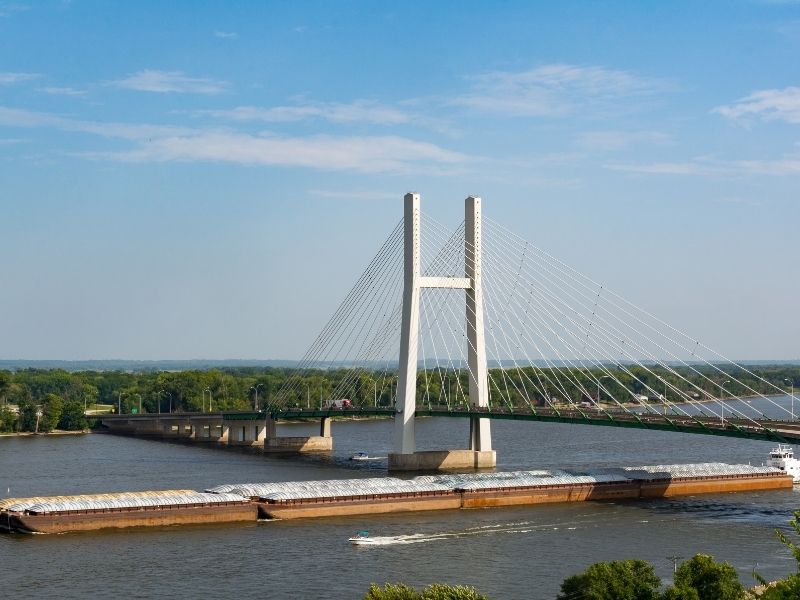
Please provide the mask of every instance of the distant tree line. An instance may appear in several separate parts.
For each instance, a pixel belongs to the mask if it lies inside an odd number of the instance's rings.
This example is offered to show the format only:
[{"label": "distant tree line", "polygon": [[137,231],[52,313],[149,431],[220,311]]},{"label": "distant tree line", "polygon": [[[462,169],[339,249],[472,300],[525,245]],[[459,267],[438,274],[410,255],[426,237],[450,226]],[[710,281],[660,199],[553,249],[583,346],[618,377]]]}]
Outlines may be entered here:
[{"label": "distant tree line", "polygon": [[[59,369],[23,369],[16,371],[0,371],[0,431],[35,430],[37,417],[39,430],[79,428],[86,424],[74,415],[100,405],[124,413],[191,412],[260,409],[269,406],[317,406],[328,400],[347,398],[356,406],[392,406],[396,395],[396,373],[359,369],[301,370],[277,367],[235,367],[181,371],[67,371]],[[800,389],[800,366],[776,366],[749,367],[752,374],[706,366],[667,369],[656,367],[594,368],[548,368],[536,367],[489,369],[491,402],[502,406],[523,407],[596,401],[609,403],[613,397],[620,401],[631,401],[632,395],[645,396],[657,403],[662,393],[672,402],[682,399],[675,390],[701,398],[750,395],[754,392],[773,395],[777,389],[788,390],[791,382]],[[417,376],[417,404],[460,406],[468,401],[468,373],[463,369],[422,369]]]}]

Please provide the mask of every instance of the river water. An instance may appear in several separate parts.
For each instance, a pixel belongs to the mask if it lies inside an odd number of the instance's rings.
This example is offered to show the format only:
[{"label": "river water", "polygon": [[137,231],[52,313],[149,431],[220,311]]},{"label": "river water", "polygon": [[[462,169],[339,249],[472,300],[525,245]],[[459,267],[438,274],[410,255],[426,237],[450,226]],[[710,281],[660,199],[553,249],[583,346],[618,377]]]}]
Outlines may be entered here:
[{"label": "river water", "polygon": [[[800,508],[800,489],[767,492],[696,496],[667,500],[615,503],[577,503],[528,507],[203,526],[150,528],[57,535],[0,535],[0,595],[13,598],[158,597],[361,598],[370,584],[401,581],[418,587],[438,581],[473,585],[493,599],[554,599],[562,579],[600,560],[639,558],[651,561],[665,582],[671,577],[672,564],[666,557],[709,553],[736,566],[744,585],[751,585],[754,565],[767,578],[783,577],[795,568],[794,560],[775,538],[774,528],[785,528],[793,510]],[[334,452],[331,457],[275,458],[250,450],[222,449],[103,435],[0,438],[0,496],[48,495],[150,489],[199,489],[229,483],[374,476],[384,474],[385,462],[355,463],[346,459],[357,451],[386,456],[391,438],[391,421],[334,422]],[[555,468],[580,469],[597,467],[716,461],[761,464],[773,444],[768,442],[579,425],[499,421],[491,423],[499,469]],[[418,447],[427,449],[464,447],[468,436],[468,422],[455,419],[419,419],[417,426]],[[352,547],[346,539],[361,528],[389,538],[384,546]],[[302,435],[315,429],[312,425],[281,425],[279,435]]]}]

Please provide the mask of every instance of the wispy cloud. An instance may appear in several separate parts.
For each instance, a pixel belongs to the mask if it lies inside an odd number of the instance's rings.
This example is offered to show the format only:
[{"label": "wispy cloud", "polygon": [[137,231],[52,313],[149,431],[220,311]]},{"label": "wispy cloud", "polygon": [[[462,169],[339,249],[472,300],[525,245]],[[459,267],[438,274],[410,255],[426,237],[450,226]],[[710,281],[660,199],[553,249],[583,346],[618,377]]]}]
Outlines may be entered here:
[{"label": "wispy cloud", "polygon": [[609,131],[594,131],[582,133],[576,136],[576,143],[587,150],[596,151],[618,151],[636,145],[668,145],[674,142],[671,135],[656,131]]},{"label": "wispy cloud", "polygon": [[221,39],[238,39],[239,35],[235,32],[218,31],[214,31],[213,36]]},{"label": "wispy cloud", "polygon": [[800,87],[788,87],[781,89],[770,89],[757,91],[738,100],[733,104],[716,107],[711,111],[735,120],[745,120],[749,117],[758,117],[766,121],[779,120],[791,123],[800,123]]},{"label": "wispy cloud", "polygon": [[70,119],[57,115],[12,108],[0,107],[0,125],[21,128],[47,127],[127,140],[135,144],[131,149],[114,152],[83,152],[82,157],[132,162],[157,162],[186,161],[223,162],[247,165],[304,167],[325,170],[347,170],[375,173],[398,173],[407,171],[437,173],[457,168],[476,159],[466,155],[445,149],[434,144],[398,136],[333,136],[329,135],[299,136],[254,135],[245,133],[136,123],[110,123]]},{"label": "wispy cloud", "polygon": [[506,115],[535,117],[568,115],[579,109],[591,106],[608,108],[612,102],[624,97],[641,96],[670,88],[665,82],[641,78],[629,72],[597,66],[581,66],[566,64],[551,64],[520,72],[497,71],[471,77],[472,91],[456,99],[453,103],[484,112],[501,113]]},{"label": "wispy cloud", "polygon": [[607,164],[606,169],[646,175],[715,176],[733,177],[747,175],[774,176],[787,176],[800,175],[800,155],[787,155],[775,159],[741,160],[726,160],[712,159],[703,157],[681,162],[629,163]]},{"label": "wispy cloud", "polygon": [[20,4],[12,3],[0,3],[0,18],[10,17],[11,16],[18,13],[23,12],[30,10],[29,6]]},{"label": "wispy cloud", "polygon": [[341,200],[365,200],[369,201],[378,200],[400,200],[397,192],[365,190],[326,190],[312,189],[307,192],[309,195],[317,197]]},{"label": "wispy cloud", "polygon": [[471,160],[465,155],[444,149],[433,144],[396,136],[331,136],[323,135],[302,137],[260,136],[227,132],[203,132],[188,136],[158,138],[129,152],[100,154],[96,157],[126,161],[156,161],[160,162],[185,161],[225,162],[246,165],[304,167],[325,170],[348,170],[373,173],[397,173],[411,171],[435,172],[443,167],[459,165]]},{"label": "wispy cloud", "polygon": [[78,96],[85,96],[88,92],[85,90],[81,90],[69,87],[61,87],[49,86],[47,87],[38,88],[38,91],[51,95]]},{"label": "wispy cloud", "polygon": [[227,110],[215,110],[197,111],[197,114],[208,115],[213,117],[238,121],[282,122],[289,122],[313,119],[319,119],[337,123],[357,123],[386,124],[393,125],[407,123],[413,120],[413,116],[401,110],[372,101],[358,101],[351,103],[344,104],[336,103],[312,103],[286,106],[266,107],[260,107],[242,106]]},{"label": "wispy cloud", "polygon": [[182,93],[215,94],[225,91],[228,86],[227,82],[201,77],[190,77],[179,71],[142,70],[123,79],[109,82],[114,86],[119,88],[160,93]]},{"label": "wispy cloud", "polygon": [[62,117],[58,115],[13,108],[0,107],[0,126],[26,128],[49,127],[65,131],[83,132],[105,137],[118,138],[134,141],[148,140],[157,137],[181,135],[188,135],[194,132],[192,129],[161,125],[111,122],[103,122],[79,120]]},{"label": "wispy cloud", "polygon": [[39,74],[31,73],[9,72],[0,72],[0,85],[8,85],[30,81],[36,79],[41,76]]}]

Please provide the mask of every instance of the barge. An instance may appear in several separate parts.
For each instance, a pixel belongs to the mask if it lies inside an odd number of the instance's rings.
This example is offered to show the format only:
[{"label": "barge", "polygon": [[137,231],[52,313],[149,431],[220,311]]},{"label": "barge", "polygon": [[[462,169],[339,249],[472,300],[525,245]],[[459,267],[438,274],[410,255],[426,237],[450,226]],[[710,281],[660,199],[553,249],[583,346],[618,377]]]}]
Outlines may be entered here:
[{"label": "barge", "polygon": [[484,473],[429,475],[406,479],[392,477],[286,482],[230,484],[199,491],[185,490],[14,499],[0,500],[0,529],[8,531],[55,533],[111,528],[286,519],[380,514],[419,511],[467,509],[597,500],[629,500],[687,495],[792,488],[792,476],[775,467],[704,463],[688,465],[657,465],[597,470],[579,473],[556,470],[538,470]]},{"label": "barge", "polygon": [[217,523],[256,520],[258,511],[254,505],[238,495],[201,493],[190,490],[168,490],[149,492],[67,496],[43,498],[9,499],[0,502],[0,530],[30,533],[55,533],[141,526],[162,526],[198,523]]}]

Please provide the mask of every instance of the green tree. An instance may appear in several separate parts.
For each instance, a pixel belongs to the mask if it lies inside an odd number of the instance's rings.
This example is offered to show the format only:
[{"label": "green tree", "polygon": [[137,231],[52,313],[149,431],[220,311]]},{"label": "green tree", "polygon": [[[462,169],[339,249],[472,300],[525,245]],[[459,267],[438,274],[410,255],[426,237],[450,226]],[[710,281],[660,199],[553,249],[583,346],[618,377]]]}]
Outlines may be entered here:
[{"label": "green tree", "polygon": [[64,406],[64,400],[59,396],[55,394],[47,394],[45,398],[45,403],[42,409],[42,416],[40,420],[39,430],[46,432],[56,429],[60,421]]},{"label": "green tree", "polygon": [[476,591],[474,587],[464,586],[454,586],[438,583],[430,585],[420,592],[404,584],[387,584],[382,588],[372,583],[363,600],[488,600],[488,598]]},{"label": "green tree", "polygon": [[85,429],[88,425],[84,413],[84,409],[82,401],[78,400],[68,400],[64,404],[58,425],[58,428],[69,431],[76,431]]},{"label": "green tree", "polygon": [[768,586],[759,598],[759,600],[797,600],[800,596],[800,574],[796,574]]},{"label": "green tree", "polygon": [[[800,573],[798,573],[769,586],[760,597],[760,600],[795,600],[800,597]],[[776,534],[779,539],[792,553],[797,563],[799,572],[800,570],[800,546],[789,539],[785,533],[776,529]],[[800,511],[795,511],[792,518],[789,522],[796,534],[800,537]],[[755,576],[762,584],[767,584],[763,577],[756,573]]]},{"label": "green tree", "polygon": [[392,584],[388,583],[382,588],[372,583],[363,600],[420,600],[420,594],[412,588],[404,584]]},{"label": "green tree", "polygon": [[698,554],[681,564],[676,573],[674,586],[668,588],[665,598],[669,600],[690,600],[694,598],[698,600],[738,600],[743,598],[744,590],[738,578],[737,572],[730,564],[717,562],[710,555]]},{"label": "green tree", "polygon": [[557,600],[571,600],[578,597],[584,600],[656,600],[660,597],[659,590],[661,583],[652,565],[642,560],[626,560],[622,561],[601,562],[591,565],[585,572],[566,578],[561,585],[561,593],[557,596]]},{"label": "green tree", "polygon": [[421,600],[488,600],[488,598],[478,592],[475,588],[468,586],[454,586],[438,583],[429,586],[422,590],[420,597]]},{"label": "green tree", "polygon": [[20,431],[33,432],[36,428],[38,419],[37,414],[39,408],[30,398],[25,398],[20,401],[18,405],[19,411],[18,426]]},{"label": "green tree", "polygon": [[17,426],[18,416],[11,409],[4,405],[0,407],[0,431],[5,432],[14,432]]}]

